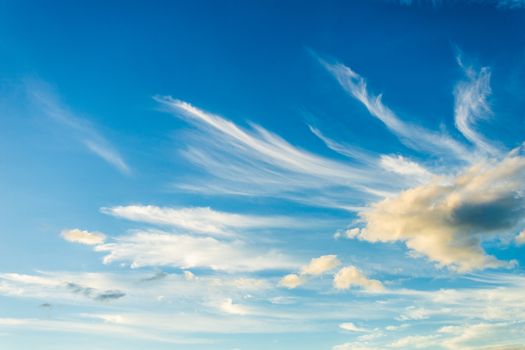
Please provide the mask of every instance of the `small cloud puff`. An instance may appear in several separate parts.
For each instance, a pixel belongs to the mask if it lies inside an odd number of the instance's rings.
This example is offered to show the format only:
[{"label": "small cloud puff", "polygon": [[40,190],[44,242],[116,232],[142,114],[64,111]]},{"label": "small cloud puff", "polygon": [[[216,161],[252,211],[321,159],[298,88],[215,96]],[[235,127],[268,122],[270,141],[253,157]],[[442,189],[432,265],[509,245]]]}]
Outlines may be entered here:
[{"label": "small cloud puff", "polygon": [[285,276],[280,280],[279,284],[284,287],[291,289],[298,287],[306,282],[306,276],[319,276],[335,268],[340,265],[340,261],[336,255],[325,255],[317,258],[313,258],[307,265],[302,266],[299,274],[289,274]]},{"label": "small cloud puff", "polygon": [[301,274],[306,275],[310,275],[317,276],[325,273],[339,266],[341,262],[338,260],[336,255],[325,255],[318,258],[311,259],[310,263],[307,265],[302,267]]},{"label": "small cloud puff", "polygon": [[304,282],[304,278],[296,274],[289,274],[285,276],[280,280],[279,285],[290,289],[293,289],[303,284]]},{"label": "small cloud puff", "polygon": [[343,268],[336,273],[334,277],[333,284],[336,289],[348,289],[353,286],[357,286],[370,291],[377,292],[384,290],[384,288],[381,282],[377,280],[370,279],[361,272],[360,270],[353,266],[348,266]]},{"label": "small cloud puff", "polygon": [[65,230],[61,232],[61,236],[66,240],[71,242],[88,245],[96,245],[104,243],[106,237],[104,234],[97,232],[91,232],[83,230],[77,229],[72,229],[70,230]]},{"label": "small cloud puff", "polygon": [[350,322],[347,322],[339,324],[339,328],[340,328],[346,331],[355,332],[367,332],[368,330],[364,328],[361,328],[355,325],[354,323]]}]

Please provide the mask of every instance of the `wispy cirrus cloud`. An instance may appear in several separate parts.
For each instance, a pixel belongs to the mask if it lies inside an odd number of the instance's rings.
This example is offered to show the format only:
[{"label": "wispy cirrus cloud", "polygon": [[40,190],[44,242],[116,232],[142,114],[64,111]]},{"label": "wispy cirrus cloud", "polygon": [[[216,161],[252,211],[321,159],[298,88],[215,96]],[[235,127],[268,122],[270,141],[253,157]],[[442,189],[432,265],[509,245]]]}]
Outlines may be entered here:
[{"label": "wispy cirrus cloud", "polygon": [[35,275],[11,273],[2,273],[0,276],[0,294],[13,296],[43,298],[51,298],[63,301],[68,300],[70,301],[75,300],[74,295],[81,296],[95,301],[104,302],[116,300],[125,297],[126,293],[117,289],[109,289],[105,290],[97,287],[87,286],[79,282],[71,281],[71,277],[76,278],[78,281],[79,276],[64,275],[58,274],[39,274]]},{"label": "wispy cirrus cloud", "polygon": [[95,251],[107,253],[103,260],[105,264],[118,261],[130,263],[131,267],[160,266],[170,266],[184,269],[199,268],[207,268],[220,271],[254,271],[278,269],[288,269],[298,266],[296,262],[285,254],[273,249],[264,249],[252,246],[241,240],[225,241],[210,237],[196,237],[189,235],[150,230],[148,231],[136,232],[126,236],[115,237],[113,241],[95,246]]},{"label": "wispy cirrus cloud", "polygon": [[[509,151],[492,143],[474,127],[490,110],[487,100],[490,93],[490,70],[486,67],[478,71],[463,64],[463,59],[457,58],[468,80],[457,83],[455,90],[455,124],[466,140],[458,140],[443,132],[435,132],[402,120],[382,102],[381,96],[370,93],[366,80],[352,69],[340,63],[330,63],[316,56],[321,64],[350,96],[360,102],[372,116],[378,119],[409,148],[419,151],[423,155],[440,157],[441,163],[436,169],[418,163],[402,155],[375,154],[332,140],[313,127],[309,129],[331,149],[352,159],[348,162],[327,158],[295,147],[280,137],[256,125],[247,130],[222,117],[202,110],[186,102],[166,97],[155,98],[164,109],[190,122],[208,137],[195,139],[196,143],[185,152],[186,157],[212,175],[207,182],[187,185],[185,189],[235,195],[270,195],[310,204],[357,211],[361,221],[360,225],[350,228],[346,237],[375,242],[404,242],[414,257],[425,257],[438,264],[462,272],[485,268],[513,267],[513,262],[504,262],[486,254],[482,247],[483,242],[520,232],[523,218],[523,159],[520,148]],[[304,276],[290,274],[281,281],[282,286],[295,287],[305,282]]]},{"label": "wispy cirrus cloud", "polygon": [[212,209],[208,207],[193,207],[179,208],[161,207],[150,205],[129,205],[125,206],[106,207],[101,208],[101,212],[109,215],[134,221],[164,226],[172,226],[194,234],[201,234],[223,236],[232,236],[240,231],[251,230],[265,228],[289,228],[291,227],[298,228],[316,225],[312,220],[304,219],[295,219],[290,217],[280,216],[265,216],[233,213],[218,211]]},{"label": "wispy cirrus cloud", "polygon": [[452,156],[459,160],[468,161],[472,161],[472,155],[466,147],[446,134],[433,132],[416,125],[411,124],[402,120],[389,108],[382,101],[382,94],[376,95],[369,92],[366,80],[361,76],[350,68],[340,63],[330,63],[318,57],[320,62],[336,79],[339,83],[351,96],[357,100],[367,109],[369,113],[380,121],[407,146],[416,150],[431,154]]},{"label": "wispy cirrus cloud", "polygon": [[491,92],[490,83],[490,77],[491,73],[489,67],[482,67],[479,71],[475,71],[473,67],[465,66],[462,58],[458,55],[458,62],[467,77],[467,81],[462,81],[457,84],[454,92],[455,98],[455,123],[458,130],[481,151],[487,153],[492,156],[498,156],[502,153],[478,132],[473,128],[477,120],[485,118],[492,113],[487,99]]},{"label": "wispy cirrus cloud", "polygon": [[[168,97],[155,97],[163,109],[190,122],[208,137],[197,137],[194,143],[183,152],[184,156],[198,166],[213,174],[213,178],[206,181],[177,185],[183,189],[209,193],[237,195],[265,195],[281,197],[291,200],[321,206],[335,207],[352,210],[357,202],[362,202],[364,198],[377,198],[378,194],[401,188],[406,182],[403,176],[387,171],[377,164],[354,165],[349,162],[343,162],[320,156],[292,145],[279,136],[257,125],[252,124],[252,130],[247,130],[222,117],[205,111],[186,102]],[[378,181],[379,177],[390,181]]]},{"label": "wispy cirrus cloud", "polygon": [[131,170],[120,153],[93,125],[90,121],[85,118],[81,117],[76,113],[72,111],[62,103],[56,93],[54,93],[51,87],[42,81],[32,80],[26,82],[25,86],[30,100],[37,110],[49,118],[65,127],[72,136],[80,142],[92,153],[96,155],[121,172],[125,174],[130,174]]}]

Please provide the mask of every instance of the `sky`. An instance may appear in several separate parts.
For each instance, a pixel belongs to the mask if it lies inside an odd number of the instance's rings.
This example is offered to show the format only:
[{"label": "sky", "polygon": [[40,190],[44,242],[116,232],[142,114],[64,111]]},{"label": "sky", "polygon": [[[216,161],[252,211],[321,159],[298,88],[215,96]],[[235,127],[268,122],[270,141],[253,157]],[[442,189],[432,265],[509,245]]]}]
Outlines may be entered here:
[{"label": "sky", "polygon": [[523,131],[525,127],[525,4],[522,0],[422,1],[294,1],[0,1],[0,271],[0,348],[13,349],[289,350],[453,349],[516,350],[525,347],[525,151]]}]

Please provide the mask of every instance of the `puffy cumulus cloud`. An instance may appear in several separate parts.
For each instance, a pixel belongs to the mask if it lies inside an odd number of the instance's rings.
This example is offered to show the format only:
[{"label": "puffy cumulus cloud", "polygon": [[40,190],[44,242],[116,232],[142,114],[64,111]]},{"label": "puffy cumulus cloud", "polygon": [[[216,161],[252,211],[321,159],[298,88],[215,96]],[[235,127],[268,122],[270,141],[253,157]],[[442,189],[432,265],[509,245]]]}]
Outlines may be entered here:
[{"label": "puffy cumulus cloud", "polygon": [[325,273],[335,268],[340,265],[340,261],[336,255],[325,255],[318,258],[313,258],[308,265],[302,267],[301,274],[306,275],[310,275],[317,276]]},{"label": "puffy cumulus cloud", "polygon": [[387,242],[402,241],[415,252],[425,256],[441,265],[463,272],[482,268],[508,266],[508,262],[499,261],[494,257],[486,254],[481,245],[482,242],[512,231],[522,223],[525,212],[525,199],[523,195],[525,188],[525,158],[512,152],[501,161],[477,163],[455,177],[442,177],[431,182],[405,191],[395,196],[376,203],[360,214],[366,225],[364,229],[352,232],[352,236],[371,242]]},{"label": "puffy cumulus cloud", "polygon": [[378,292],[384,290],[384,288],[381,282],[377,280],[370,279],[361,272],[360,270],[353,266],[348,266],[339,270],[335,275],[333,280],[333,284],[336,289],[347,289],[353,286],[357,286],[370,291]]},{"label": "puffy cumulus cloud", "polygon": [[326,273],[340,265],[340,261],[336,255],[325,255],[317,258],[313,258],[308,264],[301,267],[299,274],[289,274],[285,276],[280,280],[279,285],[291,289],[295,288],[303,284],[307,281],[307,276],[319,276]]},{"label": "puffy cumulus cloud", "polygon": [[195,237],[188,235],[179,235],[158,231],[141,231],[133,234],[119,237],[113,242],[95,246],[96,251],[109,253],[102,259],[105,264],[117,261],[130,262],[132,267],[156,266],[171,266],[186,269],[199,267],[231,272],[248,271],[257,271],[269,269],[289,269],[297,266],[290,258],[274,250],[265,250],[254,248],[239,240],[229,241],[224,241],[209,237]]},{"label": "puffy cumulus cloud", "polygon": [[280,279],[279,285],[290,289],[293,289],[303,284],[305,281],[304,277],[300,276],[297,274],[289,274]]},{"label": "puffy cumulus cloud", "polygon": [[68,230],[63,230],[60,235],[66,240],[71,242],[83,244],[88,245],[95,245],[104,243],[106,237],[104,234],[97,232],[91,232],[83,230],[77,229],[72,229]]}]

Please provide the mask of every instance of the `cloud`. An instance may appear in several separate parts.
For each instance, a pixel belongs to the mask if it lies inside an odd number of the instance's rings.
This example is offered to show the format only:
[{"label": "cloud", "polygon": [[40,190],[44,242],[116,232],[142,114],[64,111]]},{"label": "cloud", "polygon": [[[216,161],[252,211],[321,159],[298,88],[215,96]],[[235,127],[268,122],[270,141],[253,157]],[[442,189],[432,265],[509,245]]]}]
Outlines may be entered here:
[{"label": "cloud", "polygon": [[65,285],[69,289],[74,293],[83,295],[86,297],[93,299],[97,301],[110,301],[122,298],[126,295],[124,292],[118,290],[114,290],[98,291],[94,288],[82,286],[76,283],[69,282]]},{"label": "cloud", "polygon": [[236,230],[243,229],[276,228],[274,227],[305,227],[307,223],[281,216],[268,216],[246,215],[216,211],[208,207],[177,208],[161,207],[149,205],[130,205],[128,206],[119,206],[107,208],[101,208],[101,212],[118,217],[134,221],[167,226],[171,226],[186,230],[191,233],[224,236],[232,236]]},{"label": "cloud", "polygon": [[146,278],[141,279],[142,282],[152,282],[159,281],[165,279],[168,275],[167,273],[160,271],[151,276]]},{"label": "cloud", "polygon": [[141,231],[132,234],[115,238],[114,242],[95,246],[95,251],[108,253],[103,260],[106,264],[117,261],[130,262],[132,267],[157,266],[171,266],[185,269],[197,267],[223,271],[257,271],[271,269],[285,269],[297,266],[290,258],[274,250],[257,249],[249,246],[244,242],[239,240],[229,241],[221,241],[211,237],[195,237],[188,235],[171,234],[160,231]]},{"label": "cloud", "polygon": [[106,237],[104,234],[97,232],[91,232],[83,230],[77,229],[72,229],[68,230],[61,231],[61,236],[66,240],[70,242],[78,243],[88,245],[95,245],[104,243]]},{"label": "cloud", "polygon": [[332,347],[332,350],[380,350],[380,348],[367,345],[366,343],[358,342],[346,342],[348,343],[339,344]]},{"label": "cloud", "polygon": [[363,274],[360,270],[353,266],[348,266],[339,270],[335,275],[333,280],[333,284],[336,289],[348,289],[354,286],[357,286],[369,291],[378,292],[383,290],[384,288],[380,281],[376,280],[370,279]]},{"label": "cloud", "polygon": [[101,336],[105,335],[113,337],[122,337],[128,339],[138,339],[176,344],[202,344],[207,343],[207,341],[190,338],[171,335],[162,336],[157,334],[156,330],[145,328],[128,327],[99,320],[97,322],[82,320],[45,320],[26,318],[0,318],[0,328],[7,329],[42,331],[47,333],[52,332],[82,334],[87,334]]},{"label": "cloud", "polygon": [[26,88],[31,102],[43,113],[54,121],[68,128],[69,132],[90,151],[124,174],[130,174],[131,170],[121,155],[109,141],[105,139],[87,119],[80,117],[63,105],[58,97],[46,83],[39,81],[27,81]]},{"label": "cloud", "polygon": [[325,255],[318,258],[311,259],[310,263],[305,266],[301,267],[301,275],[307,275],[318,276],[327,272],[335,268],[340,265],[340,261],[336,255]]},{"label": "cloud", "polygon": [[[107,283],[100,284],[99,280],[93,276],[75,276],[68,274],[50,274],[42,273],[38,275],[34,275],[11,273],[2,273],[0,276],[0,294],[11,296],[30,297],[44,299],[48,299],[52,298],[61,302],[68,300],[79,300],[76,298],[72,298],[72,295],[78,295],[96,301],[110,301],[122,298],[127,294],[117,289],[107,289],[101,288]],[[89,283],[91,282],[98,287],[86,286],[85,284],[77,282],[79,280],[84,280]],[[75,278],[75,282],[67,279],[72,277]]]},{"label": "cloud", "polygon": [[300,276],[297,274],[289,274],[280,279],[279,285],[291,289],[293,289],[303,284],[305,280],[304,277]]},{"label": "cloud", "polygon": [[297,287],[303,284],[307,281],[307,276],[318,276],[324,274],[340,265],[340,261],[336,255],[325,255],[317,258],[313,258],[308,264],[301,267],[299,274],[289,274],[285,276],[280,280],[279,284],[287,288],[292,289]]},{"label": "cloud", "polygon": [[420,182],[425,182],[429,180],[433,175],[431,172],[419,164],[415,162],[411,161],[400,155],[394,156],[385,155],[381,155],[380,160],[380,164],[385,170],[407,176],[411,176],[412,178],[416,179]]},{"label": "cloud", "polygon": [[398,195],[373,204],[370,208],[359,214],[367,226],[356,235],[360,239],[372,242],[387,242],[402,241],[406,243],[407,247],[419,254],[423,255],[443,266],[447,266],[462,272],[483,268],[508,266],[508,263],[500,261],[484,252],[481,243],[512,230],[521,224],[525,213],[525,200],[523,196],[525,176],[525,158],[511,154],[500,162],[496,161],[476,164],[454,177],[437,179],[429,183],[402,192]]},{"label": "cloud", "polygon": [[354,323],[350,322],[347,322],[339,324],[339,328],[345,330],[345,331],[356,332],[367,332],[368,330],[364,328],[357,327]]},{"label": "cloud", "polygon": [[247,196],[262,195],[279,197],[303,203],[354,210],[356,199],[377,198],[378,193],[401,188],[405,182],[402,176],[386,171],[377,165],[363,164],[357,165],[320,156],[292,145],[279,136],[255,124],[251,124],[251,129],[245,129],[222,117],[202,110],[186,102],[168,97],[156,97],[157,101],[166,111],[195,125],[202,133],[192,136],[193,143],[182,154],[193,163],[211,174],[214,180],[200,181],[196,180],[192,183],[178,184],[179,188],[194,192],[213,193]]},{"label": "cloud", "polygon": [[246,315],[250,313],[249,309],[243,306],[238,304],[234,304],[231,298],[228,298],[218,304],[218,308],[222,311],[229,314],[240,315]]},{"label": "cloud", "polygon": [[516,244],[521,245],[525,244],[525,230],[523,231],[521,231],[515,238],[515,240]]},{"label": "cloud", "polygon": [[184,279],[188,281],[193,281],[197,279],[197,277],[190,271],[184,271],[183,276],[184,274]]},{"label": "cloud", "polygon": [[382,99],[382,95],[375,96],[368,91],[366,80],[350,68],[340,63],[331,64],[322,59],[318,58],[321,63],[336,79],[345,91],[346,91],[366,108],[370,114],[378,119],[408,147],[424,152],[441,156],[453,157],[460,160],[468,161],[472,161],[473,157],[466,147],[457,141],[445,134],[432,132],[418,126],[410,124],[399,119],[393,111],[383,104]]},{"label": "cloud", "polygon": [[479,120],[485,118],[492,113],[488,103],[487,99],[491,92],[490,83],[490,77],[491,73],[489,67],[482,67],[478,73],[471,67],[465,67],[460,56],[458,61],[468,79],[457,84],[454,92],[455,98],[455,123],[458,130],[471,142],[480,150],[491,155],[499,155],[500,151],[474,129],[474,124]]},{"label": "cloud", "polygon": [[427,336],[426,334],[425,336],[421,335],[415,336],[407,336],[397,340],[393,342],[390,346],[393,348],[402,348],[404,349],[413,348],[417,349],[426,348],[437,345],[437,341],[436,340],[437,336],[433,335]]}]

